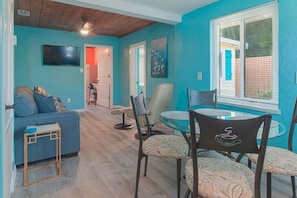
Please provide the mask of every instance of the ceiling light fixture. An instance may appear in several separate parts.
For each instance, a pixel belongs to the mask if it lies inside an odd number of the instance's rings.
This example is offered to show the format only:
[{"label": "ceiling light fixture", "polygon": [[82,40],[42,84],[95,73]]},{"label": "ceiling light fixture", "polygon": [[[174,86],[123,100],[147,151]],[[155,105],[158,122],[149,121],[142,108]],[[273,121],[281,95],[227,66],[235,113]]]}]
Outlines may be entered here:
[{"label": "ceiling light fixture", "polygon": [[85,17],[80,18],[82,19],[83,23],[81,30],[80,28],[80,33],[84,36],[88,35],[90,32],[89,26],[88,26],[87,22],[87,18]]},{"label": "ceiling light fixture", "polygon": [[89,34],[89,30],[82,28],[80,31],[81,34],[84,35],[88,35]]}]

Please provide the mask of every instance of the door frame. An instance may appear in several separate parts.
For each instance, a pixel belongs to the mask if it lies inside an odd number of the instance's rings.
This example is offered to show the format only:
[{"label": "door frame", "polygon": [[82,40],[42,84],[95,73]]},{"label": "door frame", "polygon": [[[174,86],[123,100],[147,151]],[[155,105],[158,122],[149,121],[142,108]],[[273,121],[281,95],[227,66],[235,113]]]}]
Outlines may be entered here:
[{"label": "door frame", "polygon": [[14,0],[4,0],[0,2],[1,7],[0,18],[3,20],[0,20],[0,53],[1,51],[0,60],[0,73],[2,81],[0,82],[2,88],[0,88],[1,96],[0,102],[1,104],[0,127],[2,132],[0,139],[1,145],[0,152],[0,176],[1,174],[0,183],[0,197],[11,197],[15,185],[16,171],[16,167],[14,161],[13,133],[14,119],[14,111],[13,109],[14,101],[14,49],[17,40],[14,34],[14,17],[13,13],[14,5]]},{"label": "door frame", "polygon": [[87,61],[86,54],[86,48],[89,47],[100,48],[104,48],[104,49],[108,48],[110,52],[110,94],[109,107],[112,108],[113,106],[113,48],[112,46],[104,45],[86,44],[84,46],[84,110],[88,104],[87,105],[87,100],[86,96],[88,91],[86,82],[87,78],[86,76],[87,74],[87,66],[86,59]]},{"label": "door frame", "polygon": [[145,96],[146,94],[146,72],[147,68],[146,63],[146,41],[140,41],[142,42],[135,43],[129,46],[129,72],[130,76],[129,80],[130,88],[129,93],[130,91],[130,95],[135,95],[136,93],[136,75],[137,70],[136,69],[136,65],[134,60],[132,60],[132,51],[131,53],[132,48],[134,48],[143,45],[144,47],[144,62],[145,66],[144,73],[145,71],[144,78],[144,89],[143,91]]}]

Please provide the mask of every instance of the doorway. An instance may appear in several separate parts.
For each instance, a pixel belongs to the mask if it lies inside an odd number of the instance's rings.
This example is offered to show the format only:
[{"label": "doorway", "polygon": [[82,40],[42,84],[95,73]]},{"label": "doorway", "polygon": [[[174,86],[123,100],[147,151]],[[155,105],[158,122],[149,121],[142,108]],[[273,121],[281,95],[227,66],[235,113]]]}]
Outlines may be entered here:
[{"label": "doorway", "polygon": [[142,42],[131,45],[130,44],[129,50],[130,54],[129,58],[130,78],[130,95],[139,95],[142,91],[145,95],[146,91],[146,57],[146,44],[145,42]]},{"label": "doorway", "polygon": [[112,46],[90,45],[86,45],[85,48],[85,90],[85,105],[99,105],[104,107],[111,108],[113,105],[113,64],[112,60],[113,54]]}]

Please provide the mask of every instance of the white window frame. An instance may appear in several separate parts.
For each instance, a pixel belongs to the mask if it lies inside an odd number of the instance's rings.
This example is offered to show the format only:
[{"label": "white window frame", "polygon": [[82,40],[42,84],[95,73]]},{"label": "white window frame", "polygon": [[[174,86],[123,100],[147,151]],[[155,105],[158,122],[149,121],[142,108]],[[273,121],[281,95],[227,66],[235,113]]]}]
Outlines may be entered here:
[{"label": "white window frame", "polygon": [[[279,92],[279,85],[278,76],[279,72],[278,67],[279,62],[278,59],[278,4],[273,2],[273,3],[266,4],[255,8],[249,9],[245,11],[241,11],[237,13],[212,20],[210,25],[211,39],[211,44],[210,42],[211,49],[211,53],[210,61],[212,66],[210,71],[212,75],[211,78],[212,79],[211,86],[213,88],[219,88],[219,68],[220,56],[219,33],[219,23],[226,21],[251,17],[268,13],[272,13],[273,38],[273,50],[272,54],[273,58],[273,86],[273,93],[272,100],[268,101],[256,99],[246,98],[239,98],[231,97],[233,98],[223,97],[218,95],[218,103],[221,104],[234,106],[242,108],[247,108],[255,110],[267,112],[272,113],[280,113],[278,102]],[[244,41],[245,40],[241,39],[241,47],[241,51],[243,51]],[[240,53],[240,59],[243,60],[243,53]],[[241,29],[241,38],[242,38],[244,33]],[[241,78],[241,82],[245,79]],[[243,68],[242,64],[240,68]],[[242,29],[242,23],[241,26]]]}]

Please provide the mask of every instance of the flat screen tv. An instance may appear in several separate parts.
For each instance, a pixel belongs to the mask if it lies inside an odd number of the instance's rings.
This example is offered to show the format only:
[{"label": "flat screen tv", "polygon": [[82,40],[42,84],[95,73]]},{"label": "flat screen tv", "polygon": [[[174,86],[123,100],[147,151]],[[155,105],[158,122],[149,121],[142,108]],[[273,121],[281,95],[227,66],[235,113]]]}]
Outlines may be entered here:
[{"label": "flat screen tv", "polygon": [[79,47],[67,46],[61,46],[47,45],[43,45],[43,65],[59,65],[76,66],[80,66],[80,49]]}]

